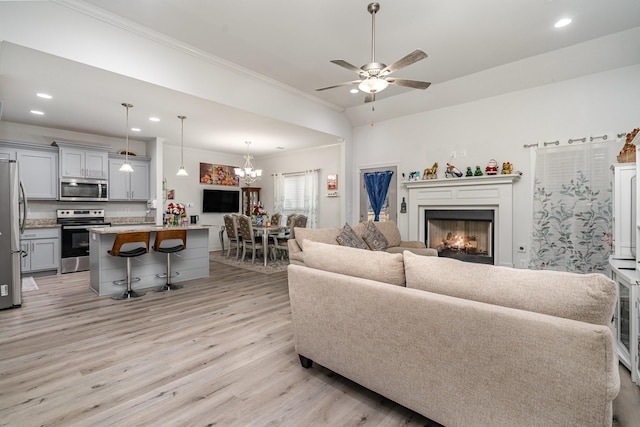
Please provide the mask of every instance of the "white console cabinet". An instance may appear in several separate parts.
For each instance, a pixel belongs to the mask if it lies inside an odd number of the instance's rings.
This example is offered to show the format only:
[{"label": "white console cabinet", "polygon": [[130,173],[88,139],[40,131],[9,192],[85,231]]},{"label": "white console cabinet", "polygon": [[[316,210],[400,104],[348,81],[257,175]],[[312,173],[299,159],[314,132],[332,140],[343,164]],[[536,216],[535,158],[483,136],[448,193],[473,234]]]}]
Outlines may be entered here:
[{"label": "white console cabinet", "polygon": [[635,259],[635,255],[632,252],[632,234],[635,232],[632,229],[632,214],[635,213],[632,204],[632,179],[636,174],[636,163],[627,163],[625,164],[615,164],[610,167],[613,173],[613,250],[612,257],[616,259]]}]

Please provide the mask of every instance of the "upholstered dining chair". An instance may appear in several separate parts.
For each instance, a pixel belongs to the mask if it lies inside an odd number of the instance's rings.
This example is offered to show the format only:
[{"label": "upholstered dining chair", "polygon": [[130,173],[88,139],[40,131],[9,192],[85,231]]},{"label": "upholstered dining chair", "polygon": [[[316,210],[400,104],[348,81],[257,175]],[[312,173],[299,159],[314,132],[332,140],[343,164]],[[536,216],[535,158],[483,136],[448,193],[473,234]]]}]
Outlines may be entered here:
[{"label": "upholstered dining chair", "polygon": [[273,236],[274,248],[274,253],[276,257],[279,252],[281,254],[280,258],[283,259],[285,252],[288,257],[288,241],[295,238],[295,227],[306,228],[307,218],[305,215],[291,214],[287,218],[287,223],[286,227],[288,231],[288,234],[281,236]]},{"label": "upholstered dining chair", "polygon": [[238,233],[239,225],[237,219],[237,215],[226,214],[223,218],[226,233],[229,240],[229,246],[226,257],[229,257],[232,247],[232,245],[235,245],[236,253],[236,260],[239,258],[240,251],[242,244],[242,240]]},{"label": "upholstered dining chair", "polygon": [[272,226],[278,226],[282,225],[280,224],[282,216],[280,213],[276,213],[272,215],[270,219],[270,222]]},{"label": "upholstered dining chair", "polygon": [[244,215],[238,216],[238,223],[243,246],[242,261],[244,261],[247,249],[250,249],[252,252],[252,264],[255,262],[256,252],[263,249],[263,242],[262,240],[263,236],[256,236],[251,222],[251,217]]}]

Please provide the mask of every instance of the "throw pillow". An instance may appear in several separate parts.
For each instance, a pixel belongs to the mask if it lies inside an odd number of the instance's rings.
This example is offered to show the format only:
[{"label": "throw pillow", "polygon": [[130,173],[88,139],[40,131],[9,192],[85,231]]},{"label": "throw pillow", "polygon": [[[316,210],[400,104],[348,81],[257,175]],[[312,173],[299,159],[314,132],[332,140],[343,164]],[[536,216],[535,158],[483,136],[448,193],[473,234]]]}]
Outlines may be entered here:
[{"label": "throw pillow", "polygon": [[349,224],[345,222],[345,225],[340,233],[336,238],[339,245],[344,246],[355,248],[364,249],[368,249],[367,244],[363,240],[359,238]]},{"label": "throw pillow", "polygon": [[385,236],[378,230],[373,222],[369,221],[366,225],[363,233],[362,234],[362,238],[366,243],[371,250],[379,251],[388,248],[388,242]]}]

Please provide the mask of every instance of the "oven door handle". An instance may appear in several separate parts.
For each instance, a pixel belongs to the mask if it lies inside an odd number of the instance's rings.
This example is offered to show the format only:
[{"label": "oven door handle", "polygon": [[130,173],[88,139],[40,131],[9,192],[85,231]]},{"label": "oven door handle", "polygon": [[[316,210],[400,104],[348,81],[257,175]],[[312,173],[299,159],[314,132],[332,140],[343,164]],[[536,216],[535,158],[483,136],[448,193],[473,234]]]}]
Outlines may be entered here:
[{"label": "oven door handle", "polygon": [[92,225],[87,225],[67,226],[62,226],[63,230],[69,230],[82,229],[99,228],[108,227],[111,225],[109,224],[94,225],[96,224]]}]

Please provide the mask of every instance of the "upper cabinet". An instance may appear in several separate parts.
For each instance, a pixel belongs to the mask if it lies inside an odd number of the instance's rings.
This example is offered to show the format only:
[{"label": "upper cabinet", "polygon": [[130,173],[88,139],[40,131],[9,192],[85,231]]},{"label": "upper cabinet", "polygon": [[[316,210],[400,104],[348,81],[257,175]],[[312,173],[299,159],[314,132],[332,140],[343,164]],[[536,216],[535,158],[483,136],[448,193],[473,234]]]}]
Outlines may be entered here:
[{"label": "upper cabinet", "polygon": [[27,198],[31,199],[48,200],[56,200],[58,191],[58,154],[57,150],[51,147],[25,143],[19,143],[0,141],[0,158],[13,160],[17,160],[19,177],[24,187]]},{"label": "upper cabinet", "polygon": [[118,200],[148,200],[150,197],[150,159],[145,157],[135,157],[129,156],[129,162],[133,168],[133,172],[120,172],[119,170],[125,159],[125,156],[119,155],[111,155],[109,158],[109,200],[115,201]]},{"label": "upper cabinet", "polygon": [[109,148],[105,147],[91,147],[78,144],[57,141],[53,143],[59,147],[60,169],[60,178],[83,178],[108,179],[108,156]]}]

